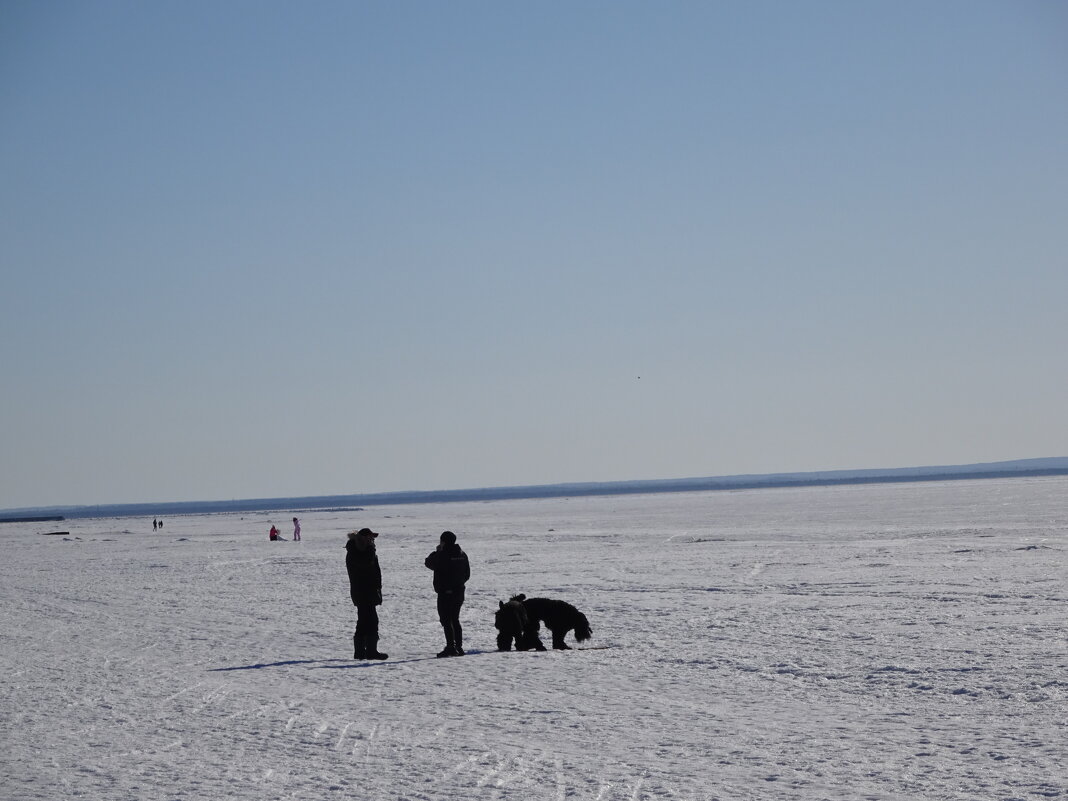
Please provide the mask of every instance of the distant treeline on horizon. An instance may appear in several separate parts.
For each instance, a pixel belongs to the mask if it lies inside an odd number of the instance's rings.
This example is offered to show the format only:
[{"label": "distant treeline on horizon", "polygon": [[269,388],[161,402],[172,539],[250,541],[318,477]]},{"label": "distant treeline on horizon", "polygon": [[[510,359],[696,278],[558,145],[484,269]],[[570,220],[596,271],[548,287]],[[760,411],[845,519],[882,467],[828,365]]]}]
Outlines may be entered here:
[{"label": "distant treeline on horizon", "polygon": [[450,490],[409,491],[357,494],[215,501],[200,501],[29,508],[0,512],[0,523],[60,519],[283,511],[356,511],[360,506],[505,500],[654,493],[732,490],[833,485],[935,481],[1068,475],[1068,456],[964,465],[845,471],[832,471],[674,479],[571,483]]}]

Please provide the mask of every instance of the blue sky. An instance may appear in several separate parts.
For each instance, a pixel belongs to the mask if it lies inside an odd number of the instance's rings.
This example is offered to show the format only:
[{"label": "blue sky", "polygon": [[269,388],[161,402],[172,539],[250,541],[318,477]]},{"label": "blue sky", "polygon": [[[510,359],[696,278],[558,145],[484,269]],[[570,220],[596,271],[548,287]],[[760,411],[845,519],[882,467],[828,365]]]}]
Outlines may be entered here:
[{"label": "blue sky", "polygon": [[0,1],[0,444],[0,507],[214,499],[959,463],[1068,454],[1068,214],[1068,7],[1058,2],[641,2],[517,3],[39,2]]}]

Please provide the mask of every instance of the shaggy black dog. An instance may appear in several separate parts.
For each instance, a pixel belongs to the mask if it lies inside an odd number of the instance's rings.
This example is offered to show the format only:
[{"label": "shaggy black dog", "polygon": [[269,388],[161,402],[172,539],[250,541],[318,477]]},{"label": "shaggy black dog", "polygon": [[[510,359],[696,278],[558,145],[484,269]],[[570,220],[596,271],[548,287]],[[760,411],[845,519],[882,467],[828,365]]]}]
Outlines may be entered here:
[{"label": "shaggy black dog", "polygon": [[509,651],[514,639],[516,650],[547,650],[539,638],[540,621],[551,631],[554,649],[570,650],[564,639],[567,633],[573,629],[577,642],[587,641],[593,635],[587,617],[572,605],[564,601],[542,598],[528,598],[520,594],[511,598],[507,603],[501,601],[495,616],[495,625],[498,630],[498,651]]}]

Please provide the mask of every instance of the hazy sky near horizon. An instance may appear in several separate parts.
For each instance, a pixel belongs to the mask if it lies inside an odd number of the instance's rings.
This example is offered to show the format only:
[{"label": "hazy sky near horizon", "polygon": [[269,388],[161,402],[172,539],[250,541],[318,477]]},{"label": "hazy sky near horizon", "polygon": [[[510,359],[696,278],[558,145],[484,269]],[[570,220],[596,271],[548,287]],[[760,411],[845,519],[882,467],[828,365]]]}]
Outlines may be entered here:
[{"label": "hazy sky near horizon", "polygon": [[1068,454],[1068,6],[1060,2],[543,2],[49,2],[0,0],[0,507],[240,498],[962,463]]}]

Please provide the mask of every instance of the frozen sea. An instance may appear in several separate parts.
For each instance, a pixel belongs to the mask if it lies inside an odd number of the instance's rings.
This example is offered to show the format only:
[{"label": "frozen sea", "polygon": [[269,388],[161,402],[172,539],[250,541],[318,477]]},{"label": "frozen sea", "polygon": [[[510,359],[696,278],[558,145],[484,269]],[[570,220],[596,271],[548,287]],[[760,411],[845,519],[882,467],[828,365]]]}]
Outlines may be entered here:
[{"label": "frozen sea", "polygon": [[[861,799],[1068,799],[1068,477],[1051,477],[412,505],[302,514],[303,542],[267,542],[271,521],[289,537],[291,513],[170,516],[156,533],[148,517],[2,525],[0,544],[0,797],[6,800],[369,799],[565,801]],[[595,635],[577,651],[496,653],[492,619],[498,602],[517,592],[568,600],[588,614]],[[354,609],[349,601],[343,547],[347,530],[374,527],[385,582],[380,646],[391,658],[374,663],[351,660]],[[421,564],[445,527],[456,532],[473,565],[463,617],[467,657],[435,659],[442,644],[429,571]]]}]

